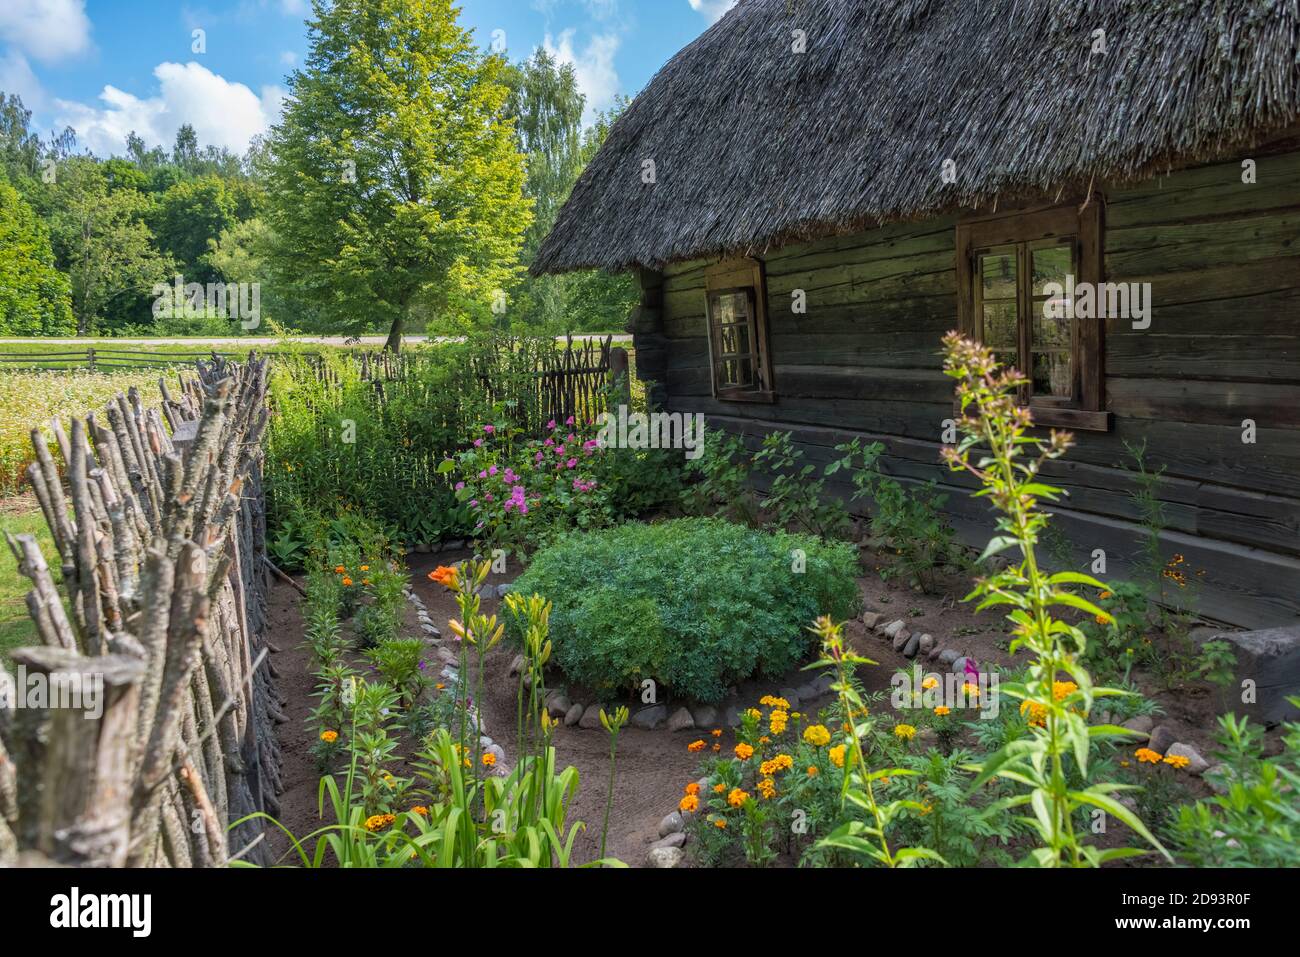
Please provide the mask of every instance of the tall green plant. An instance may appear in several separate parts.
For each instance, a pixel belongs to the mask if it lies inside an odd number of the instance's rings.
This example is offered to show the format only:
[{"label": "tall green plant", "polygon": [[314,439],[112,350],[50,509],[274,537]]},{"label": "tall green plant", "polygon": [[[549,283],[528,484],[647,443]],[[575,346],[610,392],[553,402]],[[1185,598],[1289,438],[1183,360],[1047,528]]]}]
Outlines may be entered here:
[{"label": "tall green plant", "polygon": [[1092,806],[1124,823],[1169,859],[1169,855],[1138,817],[1113,796],[1130,786],[1103,782],[1089,784],[1089,755],[1094,741],[1131,735],[1125,729],[1110,725],[1089,726],[1087,718],[1095,699],[1127,692],[1094,686],[1082,659],[1087,641],[1081,629],[1053,615],[1056,608],[1074,609],[1107,621],[1110,614],[1069,589],[1073,585],[1103,590],[1101,582],[1076,571],[1048,574],[1040,568],[1035,548],[1049,518],[1039,502],[1056,500],[1061,490],[1039,481],[1042,465],[1063,455],[1073,443],[1070,435],[1053,430],[1047,440],[1030,434],[1032,413],[1016,401],[1017,390],[1028,383],[1016,370],[1001,370],[988,349],[953,332],[944,338],[945,374],[956,380],[961,412],[959,444],[942,452],[951,470],[971,472],[984,487],[975,496],[988,498],[997,512],[997,532],[981,557],[1016,549],[1021,561],[978,582],[966,600],[979,599],[977,610],[1007,606],[1012,629],[1011,653],[1026,647],[1034,656],[1025,681],[1001,685],[1002,692],[1022,702],[1020,711],[1030,717],[1027,735],[1012,741],[984,762],[972,785],[972,792],[995,776],[1018,785],[1024,792],[1005,799],[1004,806],[1029,808],[1040,845],[1029,857],[1038,866],[1098,866],[1111,860],[1145,853],[1133,847],[1101,849],[1086,843],[1077,829],[1079,810]]}]

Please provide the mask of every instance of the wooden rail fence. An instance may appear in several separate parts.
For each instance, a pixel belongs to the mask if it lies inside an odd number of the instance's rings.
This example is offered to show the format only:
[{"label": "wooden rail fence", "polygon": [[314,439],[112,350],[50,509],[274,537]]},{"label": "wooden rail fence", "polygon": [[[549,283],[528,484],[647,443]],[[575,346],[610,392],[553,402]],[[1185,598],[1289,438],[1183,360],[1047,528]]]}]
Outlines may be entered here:
[{"label": "wooden rail fence", "polygon": [[[258,811],[278,813],[280,762],[274,724],[283,720],[266,633],[267,582],[261,440],[267,425],[267,360],[252,357],[245,363],[203,362],[175,398],[163,383],[163,405],[146,409],[135,390],[119,396],[103,413],[52,428],[66,464],[66,491],[42,432],[31,432],[37,458],[27,472],[53,536],[62,572],[62,594],[33,535],[7,536],[23,574],[33,582],[26,603],[43,645],[14,651],[15,676],[0,666],[0,795],[0,863],[90,866],[223,866],[235,855],[263,864],[269,861],[259,822],[228,825]],[[50,689],[79,690],[79,698],[57,698]]]}]

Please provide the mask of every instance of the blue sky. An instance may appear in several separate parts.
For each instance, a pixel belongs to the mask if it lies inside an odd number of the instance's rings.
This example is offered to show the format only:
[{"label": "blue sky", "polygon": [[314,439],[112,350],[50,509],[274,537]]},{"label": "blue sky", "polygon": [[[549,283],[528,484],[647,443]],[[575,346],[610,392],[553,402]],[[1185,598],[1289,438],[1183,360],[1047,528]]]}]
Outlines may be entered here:
[{"label": "blue sky", "polygon": [[[170,145],[176,129],[187,121],[195,127],[201,141],[242,151],[250,138],[274,123],[289,74],[306,52],[306,0],[0,0],[0,90],[21,95],[42,134],[69,125],[78,131],[79,146],[106,155],[123,151],[126,132],[134,129],[150,144]],[[730,7],[735,0],[461,0],[461,21],[486,48],[500,29],[512,59],[520,59],[541,45],[574,66],[590,112],[607,107],[617,94],[635,95],[663,63]],[[202,30],[202,52],[196,52],[194,30]]]}]

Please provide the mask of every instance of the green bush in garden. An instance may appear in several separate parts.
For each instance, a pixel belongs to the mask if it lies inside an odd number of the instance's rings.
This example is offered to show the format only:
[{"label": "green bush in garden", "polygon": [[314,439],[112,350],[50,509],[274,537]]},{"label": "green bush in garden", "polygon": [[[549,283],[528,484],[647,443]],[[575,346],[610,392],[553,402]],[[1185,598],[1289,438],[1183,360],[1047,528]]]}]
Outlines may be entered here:
[{"label": "green bush in garden", "polygon": [[550,622],[556,662],[570,680],[609,694],[635,689],[647,677],[675,695],[706,702],[720,700],[729,686],[753,675],[776,677],[803,662],[816,640],[801,624],[823,613],[844,617],[854,614],[860,601],[855,551],[848,545],[795,534],[761,532],[717,519],[689,518],[654,524],[629,524],[612,529],[566,535],[538,554],[514,586],[521,594],[538,593],[555,603]]}]

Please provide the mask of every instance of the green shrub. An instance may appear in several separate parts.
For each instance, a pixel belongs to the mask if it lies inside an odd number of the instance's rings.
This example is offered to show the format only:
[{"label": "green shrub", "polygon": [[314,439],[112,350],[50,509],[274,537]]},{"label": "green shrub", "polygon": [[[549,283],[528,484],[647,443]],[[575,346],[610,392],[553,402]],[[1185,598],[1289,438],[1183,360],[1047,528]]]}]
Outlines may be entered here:
[{"label": "green shrub", "polygon": [[[555,603],[550,622],[556,662],[568,679],[607,694],[635,688],[647,677],[677,695],[705,702],[721,700],[728,686],[754,675],[776,677],[801,663],[817,642],[803,624],[823,613],[843,618],[855,613],[861,597],[855,580],[857,559],[851,546],[801,535],[757,531],[716,519],[688,518],[651,525],[630,524],[606,530],[565,535],[539,554],[514,586],[522,594],[538,592]],[[796,573],[797,549],[803,553],[803,570]],[[512,635],[519,637],[519,623],[510,621]]]}]

